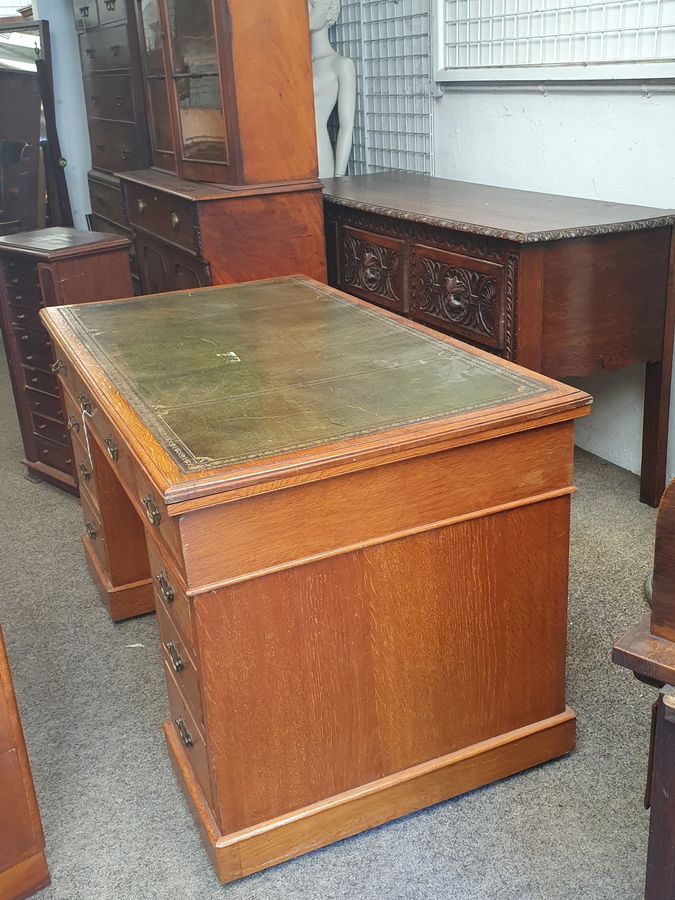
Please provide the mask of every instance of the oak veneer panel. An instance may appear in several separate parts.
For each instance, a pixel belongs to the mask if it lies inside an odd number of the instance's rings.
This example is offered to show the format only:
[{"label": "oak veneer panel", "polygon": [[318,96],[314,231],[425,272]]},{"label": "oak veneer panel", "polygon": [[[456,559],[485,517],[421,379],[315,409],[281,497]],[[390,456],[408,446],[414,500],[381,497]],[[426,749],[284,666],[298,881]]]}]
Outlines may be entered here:
[{"label": "oak veneer panel", "polygon": [[[552,377],[589,375],[600,368],[613,369],[639,362],[657,360],[662,356],[664,319],[667,299],[669,249],[672,229],[662,228],[654,231],[638,232],[559,242],[547,248],[544,266],[544,305],[541,370]],[[636,303],[636,298],[643,298],[643,302]]]},{"label": "oak veneer panel", "polygon": [[[302,485],[285,492],[273,492],[244,500],[226,517],[219,508],[203,510],[180,519],[189,588],[194,590],[306,559],[330,552],[336,552],[457,517],[468,516],[506,503],[529,502],[531,497],[571,489],[573,430],[568,422],[537,430],[437,453],[421,459],[411,459],[333,479]],[[476,477],[476,473],[490,473],[488,477]]]},{"label": "oak veneer panel", "polygon": [[669,484],[664,494],[658,512],[655,541],[653,587],[651,606],[651,622],[650,629],[652,634],[673,642],[673,654],[675,660],[675,480]]},{"label": "oak veneer panel", "polygon": [[40,851],[23,860],[7,870],[0,872],[0,897],[15,900],[24,900],[46,887],[50,884],[50,877],[44,852]]},{"label": "oak veneer panel", "polygon": [[13,749],[0,755],[0,817],[0,870],[4,870],[31,853],[35,849],[36,839],[31,812],[24,785],[22,769],[17,751]]},{"label": "oak veneer panel", "polygon": [[199,217],[204,255],[209,261],[213,284],[229,284],[284,275],[303,274],[321,281],[326,280],[326,267],[324,241],[323,201],[320,189],[231,199],[222,203],[204,204],[200,206]]},{"label": "oak veneer panel", "polygon": [[[216,595],[203,595],[195,601],[195,625],[201,658],[213,661],[201,671],[207,739],[220,782],[218,820],[223,832],[234,831],[498,735],[563,712],[567,589],[567,540],[570,498],[566,497],[428,532],[227,588]],[[546,604],[547,616],[535,615]]]}]

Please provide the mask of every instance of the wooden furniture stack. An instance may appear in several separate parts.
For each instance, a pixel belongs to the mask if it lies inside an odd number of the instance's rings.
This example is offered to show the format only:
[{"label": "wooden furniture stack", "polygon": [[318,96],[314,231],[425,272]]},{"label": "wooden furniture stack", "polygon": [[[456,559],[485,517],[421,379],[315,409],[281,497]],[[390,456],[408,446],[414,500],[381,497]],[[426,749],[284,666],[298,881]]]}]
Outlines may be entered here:
[{"label": "wooden furniture stack", "polygon": [[625,635],[614,647],[613,658],[616,663],[632,671],[639,680],[659,690],[659,697],[653,709],[652,736],[646,805],[651,807],[645,900],[671,900],[675,895],[675,742],[675,480],[664,493],[657,519],[651,613]]},{"label": "wooden furniture stack", "polygon": [[[271,12],[268,0],[158,0],[144,3],[127,0],[127,22],[90,28],[94,9],[99,21],[122,16],[123,0],[87,0],[88,17],[81,17],[80,0],[74,0],[80,36],[94,165],[118,174],[122,182],[126,223],[134,232],[142,290],[147,293],[250,280],[298,272],[325,280],[325,256],[321,186],[318,181],[311,64],[306,0],[286,0]],[[120,204],[98,175],[91,181],[95,226],[102,218],[118,221]],[[143,158],[142,148],[115,137],[132,129],[146,109],[153,168]],[[122,67],[128,74],[92,75],[92,67]],[[140,68],[135,64],[135,22],[140,32]],[[123,165],[115,165],[121,145],[125,148]],[[125,123],[113,125],[106,120],[122,117]],[[143,144],[145,129],[138,127],[138,140]]]},{"label": "wooden furniture stack", "polygon": [[641,499],[656,507],[665,486],[666,454],[675,315],[675,255],[673,237],[674,211],[560,197],[396,172],[328,180],[324,189],[330,282],[338,288],[474,344],[550,377],[587,376],[600,369],[610,370],[646,362]]},{"label": "wooden furniture stack", "polygon": [[124,0],[72,0],[79,44],[93,168],[89,175],[93,230],[124,235],[130,239],[131,264],[136,289],[140,291],[140,275],[135,258],[135,247],[124,209],[118,172],[149,166],[151,162],[151,150],[148,130],[135,3]]},{"label": "wooden furniture stack", "polygon": [[589,396],[303,278],[286,278],[119,302],[45,310],[42,315],[57,349],[63,392],[88,406],[80,425],[98,492],[97,510],[108,559],[129,555],[132,511],[146,531],[147,575],[155,590],[145,609],[157,608],[170,710],[165,732],[169,750],[221,882],[228,882],[334,841],[566,753],[575,745],[575,715],[565,705],[567,576],[574,419],[589,412]]},{"label": "wooden furniture stack", "polygon": [[49,481],[70,491],[77,491],[76,463],[68,434],[69,425],[53,369],[54,357],[50,340],[39,317],[40,308],[57,305],[83,303],[128,296],[132,293],[128,256],[128,240],[122,237],[63,228],[50,228],[0,237],[0,322],[23,441],[26,467],[32,476]]},{"label": "wooden furniture stack", "polygon": [[35,792],[3,637],[0,629],[0,897],[4,900],[22,900],[47,886],[50,881],[44,849],[45,844]]}]

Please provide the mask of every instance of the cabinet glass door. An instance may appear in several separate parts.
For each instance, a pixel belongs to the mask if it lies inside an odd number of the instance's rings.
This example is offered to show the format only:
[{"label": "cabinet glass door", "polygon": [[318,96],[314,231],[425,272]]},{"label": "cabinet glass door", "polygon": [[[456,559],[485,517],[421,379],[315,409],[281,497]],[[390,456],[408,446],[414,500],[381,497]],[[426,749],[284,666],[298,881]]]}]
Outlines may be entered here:
[{"label": "cabinet glass door", "polygon": [[181,155],[185,160],[224,163],[228,162],[225,120],[220,84],[217,40],[211,0],[166,0],[167,12],[172,49],[173,67],[182,139]]},{"label": "cabinet glass door", "polygon": [[154,164],[159,167],[176,171],[174,141],[171,118],[164,49],[162,20],[158,0],[141,0],[141,17],[147,89],[147,100],[149,108],[149,123],[154,155]]}]

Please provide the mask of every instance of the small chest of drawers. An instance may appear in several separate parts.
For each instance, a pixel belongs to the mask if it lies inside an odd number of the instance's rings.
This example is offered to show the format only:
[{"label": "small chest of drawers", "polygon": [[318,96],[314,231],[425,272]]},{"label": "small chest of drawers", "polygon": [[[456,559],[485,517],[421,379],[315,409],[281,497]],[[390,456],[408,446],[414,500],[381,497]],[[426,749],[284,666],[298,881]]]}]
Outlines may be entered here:
[{"label": "small chest of drawers", "polygon": [[51,342],[38,316],[42,307],[125,297],[133,294],[129,269],[128,241],[125,237],[61,228],[49,228],[0,238],[0,320],[23,440],[26,465],[30,473],[72,491],[77,488],[77,469],[68,435],[68,422],[57,378],[53,371],[54,355]]}]

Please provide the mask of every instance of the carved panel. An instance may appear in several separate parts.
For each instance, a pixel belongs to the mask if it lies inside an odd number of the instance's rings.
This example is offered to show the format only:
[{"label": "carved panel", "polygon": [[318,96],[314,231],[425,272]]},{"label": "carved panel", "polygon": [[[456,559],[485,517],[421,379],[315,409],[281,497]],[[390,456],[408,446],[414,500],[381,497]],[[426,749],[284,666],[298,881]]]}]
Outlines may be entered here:
[{"label": "carved panel", "polygon": [[338,287],[348,292],[383,305],[399,312],[405,312],[407,308],[404,285],[405,249],[403,242],[386,237],[346,227],[342,231],[341,250],[339,257]]},{"label": "carved panel", "polygon": [[414,317],[420,320],[454,334],[500,350],[504,344],[504,327],[503,290],[504,270],[502,266],[427,247],[416,246],[414,250],[415,270]]}]

